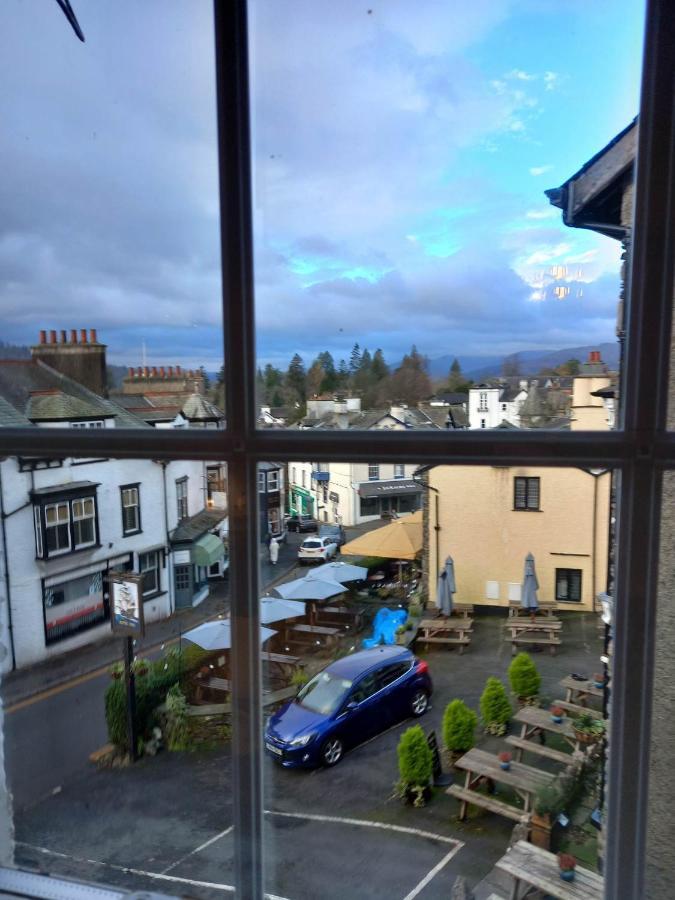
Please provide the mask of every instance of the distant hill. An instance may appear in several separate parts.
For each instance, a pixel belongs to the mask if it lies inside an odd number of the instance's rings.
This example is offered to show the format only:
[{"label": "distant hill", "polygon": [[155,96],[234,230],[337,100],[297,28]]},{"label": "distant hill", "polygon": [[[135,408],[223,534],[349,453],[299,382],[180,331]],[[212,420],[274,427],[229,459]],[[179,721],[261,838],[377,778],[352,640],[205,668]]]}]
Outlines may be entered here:
[{"label": "distant hill", "polygon": [[31,355],[29,347],[21,345],[16,345],[0,341],[0,359],[23,359],[30,358]]},{"label": "distant hill", "polygon": [[490,356],[479,357],[473,356],[469,357],[449,355],[429,360],[429,374],[433,377],[445,377],[455,357],[459,360],[464,375],[475,380],[501,374],[503,364],[505,360],[512,361],[517,358],[522,375],[534,375],[544,368],[554,368],[570,359],[577,359],[581,362],[587,361],[590,350],[599,350],[603,361],[613,370],[619,369],[619,343],[608,342],[600,344],[554,350],[542,350],[524,351],[504,357]]}]

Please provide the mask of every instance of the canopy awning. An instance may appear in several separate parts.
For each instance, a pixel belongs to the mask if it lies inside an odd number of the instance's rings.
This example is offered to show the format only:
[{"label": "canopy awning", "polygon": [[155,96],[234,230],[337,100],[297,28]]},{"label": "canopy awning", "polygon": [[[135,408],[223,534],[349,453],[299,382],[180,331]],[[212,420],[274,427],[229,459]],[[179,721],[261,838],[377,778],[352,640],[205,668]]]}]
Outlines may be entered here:
[{"label": "canopy awning", "polygon": [[347,555],[376,556],[380,557],[407,560],[415,559],[422,551],[424,541],[423,530],[423,512],[420,510],[412,514],[397,520],[390,524],[366,533],[343,545],[340,553]]},{"label": "canopy awning", "polygon": [[422,489],[421,485],[412,480],[398,479],[385,481],[371,482],[363,483],[359,485],[359,496],[363,497],[404,495],[421,493]]},{"label": "canopy awning", "polygon": [[210,566],[222,559],[224,555],[224,546],[222,540],[213,534],[207,533],[194,542],[192,548],[192,563],[199,566]]}]

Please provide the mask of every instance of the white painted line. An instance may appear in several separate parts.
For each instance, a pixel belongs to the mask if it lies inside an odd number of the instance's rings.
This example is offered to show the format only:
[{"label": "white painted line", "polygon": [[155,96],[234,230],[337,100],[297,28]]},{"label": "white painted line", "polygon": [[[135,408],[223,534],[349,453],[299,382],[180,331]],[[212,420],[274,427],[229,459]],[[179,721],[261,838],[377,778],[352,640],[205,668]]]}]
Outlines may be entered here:
[{"label": "white painted line", "polygon": [[165,874],[172,870],[188,859],[192,856],[200,852],[220,839],[230,834],[233,830],[233,826],[231,825],[226,829],[208,840],[164,869],[161,874]]},{"label": "white painted line", "polygon": [[[168,875],[163,873],[156,873],[97,860],[85,859],[23,842],[16,842],[16,844],[41,853],[75,862],[90,864],[114,870],[127,874],[136,875],[152,879],[209,888],[231,893],[235,893],[235,887],[231,885],[191,879]],[[287,900],[289,899],[273,894],[267,893],[263,896],[269,900]]]},{"label": "white painted line", "polygon": [[265,814],[268,815],[312,821],[366,827],[391,831],[434,840],[454,845],[456,851],[463,847],[464,843],[453,838],[424,830],[369,820],[314,814],[285,812],[270,810],[264,810]]},{"label": "white painted line", "polygon": [[454,848],[432,869],[428,873],[416,886],[411,892],[407,894],[403,900],[413,900],[431,881],[445,866],[460,849],[463,844]]}]

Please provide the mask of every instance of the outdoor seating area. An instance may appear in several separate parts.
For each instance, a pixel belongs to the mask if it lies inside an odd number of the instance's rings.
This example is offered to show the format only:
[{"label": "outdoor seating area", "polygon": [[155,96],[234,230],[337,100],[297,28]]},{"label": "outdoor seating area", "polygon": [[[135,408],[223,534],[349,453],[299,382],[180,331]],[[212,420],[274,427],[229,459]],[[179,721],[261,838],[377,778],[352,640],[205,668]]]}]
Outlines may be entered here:
[{"label": "outdoor seating area", "polygon": [[548,614],[527,618],[523,616],[510,615],[504,624],[505,640],[511,643],[511,652],[514,657],[522,645],[548,647],[551,654],[555,655],[556,649],[561,646],[562,621]]},{"label": "outdoor seating area", "polygon": [[496,868],[510,876],[512,883],[509,900],[522,900],[527,896],[534,896],[533,891],[561,900],[601,900],[604,896],[604,884],[601,876],[581,866],[575,866],[573,880],[563,880],[560,876],[560,866],[558,856],[522,840],[516,843],[496,864]]},{"label": "outdoor seating area", "polygon": [[473,619],[463,616],[452,616],[448,617],[424,618],[419,623],[417,637],[417,644],[457,645],[460,654],[470,645],[473,628]]}]

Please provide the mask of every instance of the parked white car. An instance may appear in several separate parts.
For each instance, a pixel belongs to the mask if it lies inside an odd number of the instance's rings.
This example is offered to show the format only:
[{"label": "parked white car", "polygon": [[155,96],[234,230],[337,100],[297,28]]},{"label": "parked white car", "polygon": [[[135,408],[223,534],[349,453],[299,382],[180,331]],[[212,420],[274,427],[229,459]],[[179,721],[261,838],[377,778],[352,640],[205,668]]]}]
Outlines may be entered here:
[{"label": "parked white car", "polygon": [[334,557],[338,550],[338,546],[334,538],[313,536],[305,539],[300,546],[298,550],[298,559],[300,563],[315,562],[324,562]]}]

